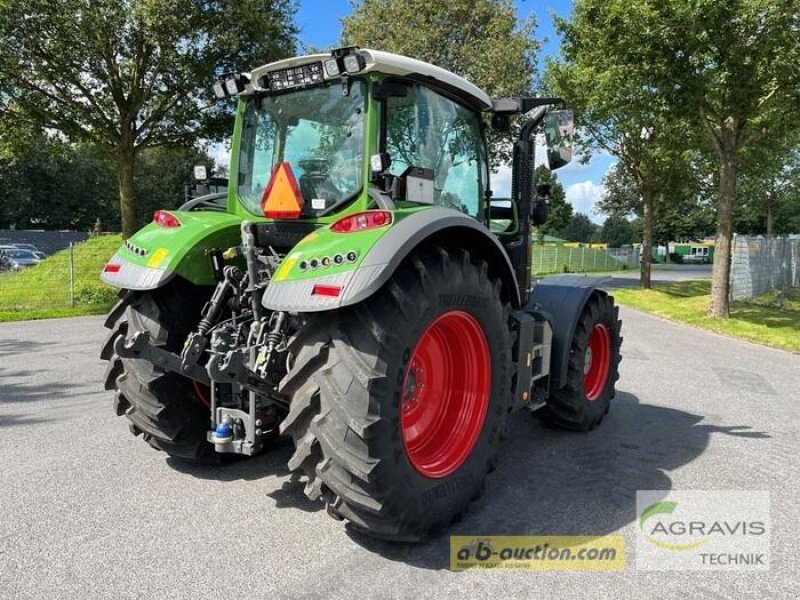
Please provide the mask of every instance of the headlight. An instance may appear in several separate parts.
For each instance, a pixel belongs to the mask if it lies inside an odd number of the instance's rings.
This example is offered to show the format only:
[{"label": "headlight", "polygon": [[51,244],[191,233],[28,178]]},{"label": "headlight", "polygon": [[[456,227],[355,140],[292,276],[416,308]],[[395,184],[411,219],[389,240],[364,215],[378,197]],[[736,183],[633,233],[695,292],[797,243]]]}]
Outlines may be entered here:
[{"label": "headlight", "polygon": [[221,100],[225,98],[226,94],[225,89],[221,81],[216,81],[213,85],[212,89],[215,97]]},{"label": "headlight", "polygon": [[360,55],[356,54],[349,54],[344,57],[343,61],[344,67],[346,72],[350,74],[356,73],[360,71],[364,68],[365,64],[364,59]]},{"label": "headlight", "polygon": [[338,62],[335,58],[329,58],[324,61],[324,69],[328,77],[335,77],[340,74],[340,70]]},{"label": "headlight", "polygon": [[230,96],[235,96],[239,94],[243,90],[243,86],[242,86],[238,77],[231,77],[225,80],[225,89]]}]

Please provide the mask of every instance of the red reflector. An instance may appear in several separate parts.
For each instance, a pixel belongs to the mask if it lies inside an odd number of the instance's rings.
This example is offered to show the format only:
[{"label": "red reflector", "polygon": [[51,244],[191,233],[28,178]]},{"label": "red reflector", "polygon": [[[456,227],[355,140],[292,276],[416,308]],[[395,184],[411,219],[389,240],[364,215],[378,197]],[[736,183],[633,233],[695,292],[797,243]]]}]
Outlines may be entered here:
[{"label": "red reflector", "polygon": [[121,270],[121,266],[120,264],[116,264],[108,263],[104,268],[104,272],[109,273],[117,273]]},{"label": "red reflector", "polygon": [[338,297],[341,292],[341,286],[336,286],[318,285],[318,284],[313,287],[312,291],[312,295],[324,296],[331,297]]},{"label": "red reflector", "polygon": [[153,222],[162,227],[169,228],[176,228],[181,226],[180,222],[175,216],[168,212],[160,210],[154,212],[153,218]]},{"label": "red reflector", "polygon": [[392,213],[388,211],[376,210],[371,210],[347,216],[341,219],[330,226],[330,230],[337,233],[346,233],[362,231],[390,225],[392,221]]}]

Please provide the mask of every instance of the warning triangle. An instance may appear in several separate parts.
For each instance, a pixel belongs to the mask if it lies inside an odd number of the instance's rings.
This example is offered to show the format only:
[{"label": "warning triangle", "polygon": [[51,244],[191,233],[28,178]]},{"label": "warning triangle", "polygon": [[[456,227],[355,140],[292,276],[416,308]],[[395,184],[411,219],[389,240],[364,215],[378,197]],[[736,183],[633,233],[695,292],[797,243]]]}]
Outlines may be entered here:
[{"label": "warning triangle", "polygon": [[296,219],[300,217],[305,203],[289,162],[279,162],[274,168],[272,174],[261,201],[261,207],[266,217],[272,219]]}]

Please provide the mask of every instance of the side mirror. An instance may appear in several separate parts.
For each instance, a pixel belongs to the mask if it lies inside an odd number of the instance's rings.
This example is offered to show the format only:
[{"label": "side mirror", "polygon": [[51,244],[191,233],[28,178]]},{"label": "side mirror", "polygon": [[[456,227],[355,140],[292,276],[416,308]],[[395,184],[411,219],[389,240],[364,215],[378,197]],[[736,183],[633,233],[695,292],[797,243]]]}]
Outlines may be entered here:
[{"label": "side mirror", "polygon": [[554,170],[566,165],[573,159],[574,119],[572,111],[566,110],[548,112],[544,119],[544,127],[549,169]]},{"label": "side mirror", "polygon": [[208,179],[208,175],[206,166],[202,165],[195,165],[193,168],[194,179],[198,181],[205,181]]},{"label": "side mirror", "polygon": [[547,222],[549,215],[549,205],[546,200],[538,200],[533,206],[531,213],[531,222],[534,226],[539,227]]}]

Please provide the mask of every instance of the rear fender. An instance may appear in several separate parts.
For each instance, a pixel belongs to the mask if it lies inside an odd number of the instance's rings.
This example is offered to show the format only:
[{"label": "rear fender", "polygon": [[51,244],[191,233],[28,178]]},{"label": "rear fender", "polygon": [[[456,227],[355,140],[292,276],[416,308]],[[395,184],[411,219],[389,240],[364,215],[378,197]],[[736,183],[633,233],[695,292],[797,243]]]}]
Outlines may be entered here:
[{"label": "rear fender", "polygon": [[[356,304],[371,296],[385,284],[396,270],[416,249],[435,244],[451,248],[462,247],[479,257],[486,259],[491,273],[501,279],[504,297],[516,308],[520,303],[518,289],[513,269],[505,252],[495,237],[477,221],[454,209],[436,207],[421,209],[399,210],[393,213],[394,222],[390,227],[358,233],[333,233],[327,227],[311,234],[293,249],[280,266],[262,298],[267,309],[295,312],[314,312],[335,309]],[[338,265],[330,257],[348,256],[351,252],[355,260]],[[320,289],[335,290],[337,295],[316,294]],[[327,260],[330,264],[323,266],[322,260]]]},{"label": "rear fender", "polygon": [[568,276],[549,277],[536,283],[525,311],[540,314],[549,321],[553,331],[550,370],[550,387],[562,388],[566,383],[570,348],[576,325],[587,302],[593,294],[608,294],[597,287],[606,280],[602,277]]},{"label": "rear fender", "polygon": [[125,242],[109,261],[101,275],[103,281],[115,287],[136,290],[148,290],[162,287],[177,275],[197,285],[215,285],[215,279],[206,251],[211,248],[226,249],[240,244],[240,232],[241,218],[227,213],[199,211],[192,212],[168,211],[182,223],[179,227],[169,228],[150,223]]}]

